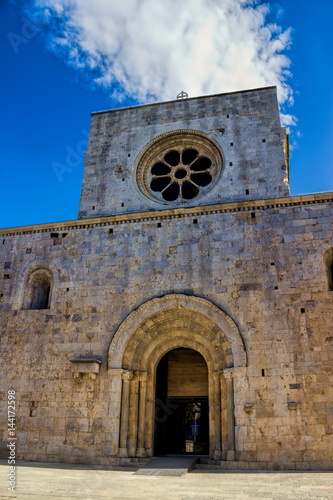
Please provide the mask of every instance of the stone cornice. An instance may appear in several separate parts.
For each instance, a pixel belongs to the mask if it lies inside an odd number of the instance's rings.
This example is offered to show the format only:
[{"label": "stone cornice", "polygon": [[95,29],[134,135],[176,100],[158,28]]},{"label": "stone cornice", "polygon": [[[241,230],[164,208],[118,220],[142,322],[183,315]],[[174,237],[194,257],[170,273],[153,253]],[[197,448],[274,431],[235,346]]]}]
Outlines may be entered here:
[{"label": "stone cornice", "polygon": [[26,234],[55,231],[66,231],[74,229],[82,229],[90,227],[112,225],[143,221],[177,218],[189,216],[196,216],[214,213],[265,210],[271,208],[288,207],[314,204],[328,202],[333,202],[333,192],[304,195],[260,200],[251,200],[241,201],[212,205],[200,206],[188,208],[179,208],[108,216],[51,223],[10,228],[0,229],[0,237],[21,234]]}]

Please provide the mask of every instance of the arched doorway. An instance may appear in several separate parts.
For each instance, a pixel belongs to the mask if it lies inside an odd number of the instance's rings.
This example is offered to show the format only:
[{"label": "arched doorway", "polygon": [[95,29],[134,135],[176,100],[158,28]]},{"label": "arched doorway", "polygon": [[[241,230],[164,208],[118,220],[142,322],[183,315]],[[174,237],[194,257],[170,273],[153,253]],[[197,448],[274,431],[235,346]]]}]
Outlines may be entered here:
[{"label": "arched doorway", "polygon": [[178,348],[170,351],[163,356],[158,365],[156,371],[154,450],[154,455],[175,454],[193,454],[200,455],[209,453],[209,424],[208,389],[208,368],[205,360],[199,352],[188,348]]},{"label": "arched doorway", "polygon": [[[200,397],[209,398],[209,454],[213,459],[233,459],[235,452],[234,390],[233,379],[235,370],[246,366],[246,353],[240,332],[231,317],[206,299],[180,294],[173,294],[150,300],[137,308],[120,325],[111,342],[108,355],[108,370],[110,378],[110,391],[112,402],[109,409],[110,426],[113,430],[110,445],[112,456],[123,458],[128,457],[151,457],[160,445],[155,443],[157,434],[155,429],[156,409],[156,390],[161,394],[162,389],[156,389],[156,379],[158,369],[163,371],[161,361],[168,353],[173,352],[170,356],[178,355],[183,350],[191,351],[205,361],[208,375],[208,395]],[[200,395],[191,396],[183,393],[179,396],[195,398]],[[179,428],[175,423],[170,429]],[[202,413],[206,412],[204,402]],[[157,378],[163,381],[163,375]],[[205,442],[203,448],[208,446]]]}]

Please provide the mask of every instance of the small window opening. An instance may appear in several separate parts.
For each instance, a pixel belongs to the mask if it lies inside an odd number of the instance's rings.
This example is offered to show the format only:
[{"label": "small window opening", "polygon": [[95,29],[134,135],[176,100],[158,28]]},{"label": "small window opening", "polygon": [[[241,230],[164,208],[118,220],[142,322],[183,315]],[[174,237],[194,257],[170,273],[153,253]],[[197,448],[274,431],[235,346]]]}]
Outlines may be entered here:
[{"label": "small window opening", "polygon": [[231,141],[230,146],[233,146],[235,144],[232,142]]},{"label": "small window opening", "polygon": [[229,162],[229,166],[233,166],[233,162]]},{"label": "small window opening", "polygon": [[2,244],[5,244],[5,239],[3,239]]},{"label": "small window opening", "polygon": [[[184,182],[182,186],[182,195],[184,199],[192,199],[198,195],[199,191],[199,190],[196,186],[189,182]],[[207,185],[206,181],[204,177],[204,174],[197,174],[198,178],[197,179],[195,175],[192,176],[192,180],[198,184],[198,185],[203,186]]]},{"label": "small window opening", "polygon": [[122,182],[126,181],[125,180],[125,178],[122,178]]},{"label": "small window opening", "polygon": [[3,293],[0,293],[0,298],[4,297],[3,296]]},{"label": "small window opening", "polygon": [[95,206],[92,206],[92,210],[95,210]]},{"label": "small window opening", "polygon": [[193,219],[193,224],[197,224],[198,220],[197,219]]},{"label": "small window opening", "polygon": [[277,290],[278,290],[278,286],[275,286],[274,289]]},{"label": "small window opening", "polygon": [[266,139],[262,139],[262,142],[265,143],[266,141]]},{"label": "small window opening", "polygon": [[256,216],[255,212],[251,212],[251,218],[254,219],[256,218]]},{"label": "small window opening", "polygon": [[271,262],[270,266],[271,264],[271,266],[275,266],[275,262]]},{"label": "small window opening", "polygon": [[191,149],[193,148],[185,150],[182,154],[182,162],[184,165],[188,165],[192,163],[196,159],[198,155],[198,151],[194,149]]},{"label": "small window opening", "polygon": [[[187,175],[187,171],[184,169],[182,168],[175,171],[174,176],[178,179],[182,179],[186,177]],[[201,174],[196,174],[199,175]]]},{"label": "small window opening", "polygon": [[305,308],[302,308],[300,309],[301,313],[305,313]]},{"label": "small window opening", "polygon": [[262,368],[261,373],[262,377],[265,377],[265,370],[263,369]]},{"label": "small window opening", "polygon": [[[175,184],[170,184],[170,185],[163,193],[163,198],[167,201],[174,201],[178,198],[179,194],[179,185],[174,183]],[[184,188],[185,182],[183,185],[183,197],[185,197],[184,194]],[[194,194],[193,198],[195,196]]]},{"label": "small window opening", "polygon": [[226,117],[229,118],[229,114],[227,114]]},{"label": "small window opening", "polygon": [[69,292],[70,289],[68,288],[66,288],[66,292]]},{"label": "small window opening", "polygon": [[206,172],[202,172],[204,173],[196,173],[191,175],[191,180],[196,184],[201,187],[202,187],[206,186],[210,184],[212,180],[212,176],[208,173]]},{"label": "small window opening", "polygon": [[24,309],[36,310],[43,309],[49,309],[50,307],[51,278],[51,273],[47,270],[38,270],[32,273],[28,278],[26,286],[25,296]]},{"label": "small window opening", "polygon": [[167,165],[161,162],[158,162],[152,167],[151,172],[154,175],[160,176],[161,175],[166,175],[170,173],[171,172],[171,168]]},{"label": "small window opening", "polygon": [[246,195],[249,195],[249,189],[246,189],[245,192]]},{"label": "small window opening", "polygon": [[109,234],[112,234],[113,232],[113,228],[110,228],[109,230]]},{"label": "small window opening", "polygon": [[59,233],[51,233],[50,236],[52,238],[58,238],[59,237]]},{"label": "small window opening", "polygon": [[158,229],[160,226],[161,228],[161,223],[160,222],[158,223],[157,224]]},{"label": "small window opening", "polygon": [[169,164],[171,166],[177,166],[180,162],[180,154],[178,151],[174,150],[169,152],[164,156],[164,158],[165,162]]},{"label": "small window opening", "polygon": [[128,152],[128,157],[130,157],[131,156]]},{"label": "small window opening", "polygon": [[68,233],[62,233],[62,238],[65,238],[66,237]]},{"label": "small window opening", "polygon": [[124,207],[124,203],[121,203],[121,207]]},{"label": "small window opening", "polygon": [[200,157],[202,158],[198,158],[191,166],[190,169],[195,172],[201,172],[201,171],[209,169],[211,167],[212,163],[210,159],[206,157]]},{"label": "small window opening", "polygon": [[4,274],[4,279],[10,279],[11,275],[10,277],[10,274]]}]

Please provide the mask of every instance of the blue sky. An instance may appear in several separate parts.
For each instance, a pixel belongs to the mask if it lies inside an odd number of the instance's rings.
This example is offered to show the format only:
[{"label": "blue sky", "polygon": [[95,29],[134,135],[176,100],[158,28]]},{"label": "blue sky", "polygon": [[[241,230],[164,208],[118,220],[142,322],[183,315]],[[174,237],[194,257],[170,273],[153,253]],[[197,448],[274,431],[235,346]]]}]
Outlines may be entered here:
[{"label": "blue sky", "polygon": [[[0,166],[1,198],[0,228],[76,219],[77,215],[83,170],[83,157],[89,129],[91,112],[170,98],[184,88],[191,96],[257,87],[259,82],[279,85],[283,112],[296,118],[297,124],[291,127],[291,194],[333,191],[333,99],[332,64],[333,42],[332,30],[333,4],[330,0],[321,0],[317,2],[289,0],[270,2],[243,13],[239,8],[232,18],[226,20],[225,30],[236,21],[240,27],[240,35],[230,33],[217,40],[226,55],[221,63],[218,55],[208,41],[201,54],[200,37],[209,38],[206,32],[218,34],[223,23],[223,7],[229,0],[193,0],[200,22],[193,24],[183,11],[184,26],[170,31],[168,25],[158,25],[164,15],[163,9],[169,1],[171,9],[177,7],[173,0],[167,0],[153,11],[148,0],[141,1],[149,13],[136,10],[135,19],[149,28],[158,24],[157,33],[150,32],[151,48],[141,29],[136,32],[131,24],[133,17],[118,7],[109,26],[110,1],[96,0],[88,13],[82,11],[86,2],[71,2],[77,5],[76,13],[61,8],[55,13],[52,0],[39,0],[40,8],[31,1],[0,1],[0,8],[2,69],[1,74],[1,133]],[[234,66],[226,64],[228,56],[243,47],[253,47],[253,54],[239,52],[242,63]],[[196,87],[182,74],[184,61],[197,69]],[[133,37],[126,44],[117,28],[123,22]],[[262,68],[255,74],[267,46],[267,73],[263,75]],[[186,52],[180,54],[181,33],[185,33]],[[254,58],[258,57],[255,65],[244,71],[248,60]],[[274,41],[267,42],[267,25],[273,35]],[[124,0],[133,11],[137,0]],[[290,60],[289,69],[281,58],[281,54]],[[167,39],[167,44],[159,46],[159,38]],[[212,86],[203,75],[211,74]],[[63,0],[57,3],[66,7],[70,2]],[[66,171],[59,174],[60,165],[65,165]],[[212,63],[210,67],[204,66],[207,59]],[[88,22],[81,20],[89,13]],[[280,29],[271,28],[274,22]],[[105,19],[105,26],[101,26],[101,19]]]}]

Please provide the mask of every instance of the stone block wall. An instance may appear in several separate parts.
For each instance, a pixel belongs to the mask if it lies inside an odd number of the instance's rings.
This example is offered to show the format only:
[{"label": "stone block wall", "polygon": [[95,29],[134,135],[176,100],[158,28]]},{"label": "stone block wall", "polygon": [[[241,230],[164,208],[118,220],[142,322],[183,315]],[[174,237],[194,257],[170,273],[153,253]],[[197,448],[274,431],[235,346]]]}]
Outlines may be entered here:
[{"label": "stone block wall", "polygon": [[[324,255],[333,245],[333,193],[315,195],[152,212],[13,229],[2,230],[0,238],[0,349],[1,441],[7,440],[6,394],[9,389],[15,389],[17,406],[18,459],[99,464],[120,463],[112,445],[117,423],[113,403],[119,396],[118,382],[112,378],[107,365],[108,350],[114,334],[130,313],[152,298],[172,294],[204,297],[229,315],[238,327],[244,342],[248,359],[247,365],[234,375],[235,460],[240,463],[259,463],[260,468],[330,468],[332,464],[333,410],[332,292],[329,287]],[[46,267],[52,274],[50,309],[24,311],[25,283],[30,270]],[[71,358],[92,357],[102,361],[96,379],[73,377]]]},{"label": "stone block wall", "polygon": [[288,195],[288,162],[284,153],[285,136],[281,127],[275,86],[262,89],[201,97],[97,113],[93,114],[88,148],[86,157],[79,218],[86,218],[152,210],[162,210],[167,207],[179,207],[178,202],[161,204],[142,195],[136,183],[136,169],[143,150],[151,141],[173,131],[200,131],[220,149],[223,164],[221,176],[203,198],[190,202],[190,206],[204,205],[231,201],[270,198]]}]

